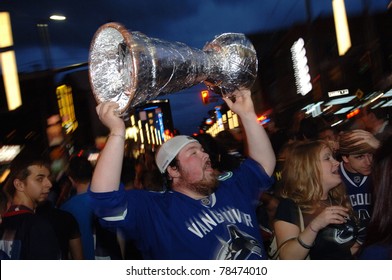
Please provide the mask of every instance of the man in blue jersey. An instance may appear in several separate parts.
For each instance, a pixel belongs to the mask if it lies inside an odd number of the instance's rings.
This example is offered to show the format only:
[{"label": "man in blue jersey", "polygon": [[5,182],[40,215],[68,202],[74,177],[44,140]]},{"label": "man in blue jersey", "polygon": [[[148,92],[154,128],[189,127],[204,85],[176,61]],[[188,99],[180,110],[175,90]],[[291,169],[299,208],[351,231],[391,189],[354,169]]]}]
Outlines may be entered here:
[{"label": "man in blue jersey", "polygon": [[145,259],[267,259],[259,229],[255,212],[260,192],[269,188],[272,182],[271,178],[275,165],[275,156],[267,134],[264,129],[258,122],[249,90],[244,89],[233,92],[234,99],[224,98],[230,109],[239,115],[245,132],[249,158],[244,161],[237,170],[227,173],[217,178],[213,169],[208,155],[203,150],[199,142],[189,136],[177,136],[164,143],[157,152],[156,161],[158,167],[170,180],[170,188],[164,192],[150,192],[142,190],[125,191],[120,185],[120,178],[124,147],[125,126],[123,120],[114,112],[118,106],[114,103],[102,103],[96,107],[101,122],[110,129],[110,135],[96,165],[89,192],[95,212],[101,219],[102,224],[108,227],[120,229],[126,238],[133,240]]},{"label": "man in blue jersey", "polygon": [[342,160],[340,164],[339,170],[341,177],[354,210],[356,212],[361,224],[361,231],[358,240],[360,244],[362,242],[366,232],[365,230],[371,216],[372,208],[372,191],[371,172],[372,168],[373,154],[378,147],[380,143],[370,132],[363,130],[355,130],[351,131],[346,131],[340,135],[339,146],[339,153]]},{"label": "man in blue jersey", "polygon": [[73,187],[76,191],[76,194],[62,204],[61,209],[72,214],[79,225],[81,233],[81,241],[83,248],[84,259],[90,260],[97,259],[121,259],[121,253],[116,234],[115,232],[111,232],[102,228],[99,223],[96,222],[97,219],[89,205],[89,198],[87,191],[93,172],[93,167],[87,157],[74,155],[69,162],[67,173],[68,177],[71,182]]}]

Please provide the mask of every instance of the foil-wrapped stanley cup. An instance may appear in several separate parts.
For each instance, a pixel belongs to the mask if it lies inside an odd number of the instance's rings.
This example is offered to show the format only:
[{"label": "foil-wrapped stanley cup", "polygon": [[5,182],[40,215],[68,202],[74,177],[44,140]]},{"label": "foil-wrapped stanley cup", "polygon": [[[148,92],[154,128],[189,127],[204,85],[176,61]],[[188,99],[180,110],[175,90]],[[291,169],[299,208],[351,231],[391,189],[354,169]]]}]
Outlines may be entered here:
[{"label": "foil-wrapped stanley cup", "polygon": [[202,50],[196,49],[179,42],[170,42],[148,37],[139,32],[129,32],[122,24],[112,22],[103,25],[97,30],[91,43],[89,55],[89,79],[95,99],[99,103],[109,101],[116,102],[119,106],[120,113],[125,113],[136,106],[153,99],[159,95],[177,92],[203,82],[216,93],[226,96],[238,88],[250,88],[256,79],[258,64],[256,52],[252,44],[242,33],[226,33],[215,37],[212,41],[207,43]]}]

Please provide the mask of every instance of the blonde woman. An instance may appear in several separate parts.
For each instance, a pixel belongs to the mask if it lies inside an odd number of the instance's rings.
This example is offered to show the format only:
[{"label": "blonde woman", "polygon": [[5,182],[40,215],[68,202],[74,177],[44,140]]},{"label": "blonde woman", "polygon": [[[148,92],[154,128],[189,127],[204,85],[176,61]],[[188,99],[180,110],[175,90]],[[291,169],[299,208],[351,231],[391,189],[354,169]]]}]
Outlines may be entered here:
[{"label": "blonde woman", "polygon": [[[306,259],[309,255],[311,259],[351,259],[358,249],[359,245],[356,241],[357,231],[356,218],[347,198],[338,170],[339,163],[334,159],[332,150],[327,141],[314,141],[300,142],[293,147],[286,160],[283,172],[284,185],[281,194],[281,200],[275,216],[274,227],[278,246],[284,243],[280,250],[280,259]],[[304,231],[300,231],[300,213],[303,217]]]}]

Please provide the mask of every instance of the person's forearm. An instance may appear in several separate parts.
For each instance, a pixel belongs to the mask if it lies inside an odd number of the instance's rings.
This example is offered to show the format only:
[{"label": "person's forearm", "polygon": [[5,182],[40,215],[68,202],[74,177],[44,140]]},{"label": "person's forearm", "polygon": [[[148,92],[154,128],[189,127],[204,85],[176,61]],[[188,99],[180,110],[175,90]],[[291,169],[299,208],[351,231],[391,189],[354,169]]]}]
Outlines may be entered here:
[{"label": "person's forearm", "polygon": [[355,244],[350,248],[350,251],[353,256],[356,255],[361,247],[361,246],[362,245],[357,242],[353,243]]},{"label": "person's forearm", "polygon": [[295,260],[305,259],[309,253],[310,248],[314,246],[314,243],[317,236],[317,232],[312,229],[309,224],[303,231],[299,233],[297,238],[291,241],[287,242],[287,245],[282,248],[280,256],[282,258],[280,259]]},{"label": "person's forearm", "polygon": [[279,256],[281,260],[304,260],[307,256],[309,254],[309,250],[304,248],[300,245],[296,239],[295,239],[291,241],[290,241],[282,248],[281,248]]},{"label": "person's forearm", "polygon": [[72,259],[75,260],[82,260],[84,259],[82,245],[81,238],[79,237],[80,238],[70,239],[69,242],[70,254]]},{"label": "person's forearm", "polygon": [[101,152],[98,159],[93,175],[91,185],[91,191],[96,192],[107,192],[111,191],[118,190],[120,182],[122,166],[124,151],[125,131],[121,132],[117,131],[110,134],[104,148]]},{"label": "person's forearm", "polygon": [[245,131],[248,150],[249,156],[263,166],[264,169],[268,175],[272,175],[275,167],[276,161],[275,155],[271,144],[268,136],[266,132],[262,126],[258,123],[256,114],[252,112],[253,113],[247,113],[241,115],[241,121]]}]

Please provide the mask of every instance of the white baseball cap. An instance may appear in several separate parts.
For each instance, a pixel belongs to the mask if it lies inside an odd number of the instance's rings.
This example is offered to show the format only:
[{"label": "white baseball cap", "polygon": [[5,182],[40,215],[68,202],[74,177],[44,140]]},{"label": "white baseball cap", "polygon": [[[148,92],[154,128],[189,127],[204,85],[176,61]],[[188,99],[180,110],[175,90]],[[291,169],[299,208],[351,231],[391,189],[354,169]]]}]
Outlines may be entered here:
[{"label": "white baseball cap", "polygon": [[189,136],[181,135],[172,138],[163,144],[159,149],[156,156],[155,160],[158,167],[161,173],[165,173],[166,170],[168,166],[171,162],[177,155],[183,147],[190,143],[197,142],[199,142],[197,140]]}]

